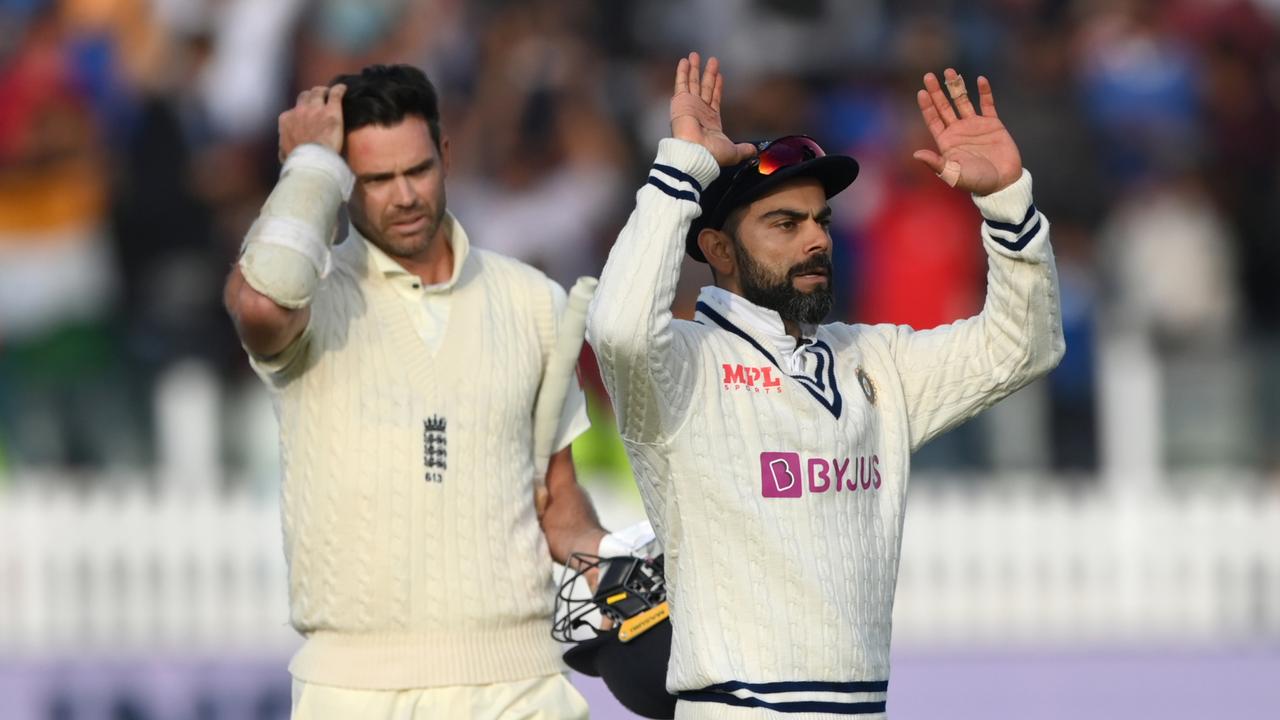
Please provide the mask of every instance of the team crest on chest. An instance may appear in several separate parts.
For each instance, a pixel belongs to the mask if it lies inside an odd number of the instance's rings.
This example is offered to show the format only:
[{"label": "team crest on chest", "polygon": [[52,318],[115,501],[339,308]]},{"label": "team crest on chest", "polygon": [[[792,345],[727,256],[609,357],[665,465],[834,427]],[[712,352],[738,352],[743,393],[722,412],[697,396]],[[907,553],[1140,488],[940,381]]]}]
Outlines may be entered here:
[{"label": "team crest on chest", "polygon": [[875,405],[877,395],[875,385],[869,376],[862,367],[858,367],[855,374],[861,388],[868,401],[871,405]]},{"label": "team crest on chest", "polygon": [[443,471],[447,469],[447,421],[445,417],[433,415],[424,421],[424,453],[425,481],[432,483],[443,483]]}]

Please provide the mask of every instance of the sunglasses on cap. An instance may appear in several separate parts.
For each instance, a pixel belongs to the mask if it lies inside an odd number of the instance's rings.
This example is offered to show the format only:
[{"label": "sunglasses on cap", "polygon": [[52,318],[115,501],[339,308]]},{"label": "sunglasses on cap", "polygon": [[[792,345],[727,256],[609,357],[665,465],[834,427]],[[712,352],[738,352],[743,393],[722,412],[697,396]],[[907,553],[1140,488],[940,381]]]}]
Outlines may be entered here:
[{"label": "sunglasses on cap", "polygon": [[792,135],[757,144],[757,155],[743,168],[736,175],[753,168],[759,175],[768,176],[780,169],[825,156],[825,151],[810,137],[803,135]]},{"label": "sunglasses on cap", "polygon": [[782,169],[825,156],[825,151],[810,137],[803,135],[789,135],[770,141],[756,143],[757,153],[750,161],[736,172],[709,217],[718,218],[721,208],[727,198],[733,197],[735,188],[747,173],[754,173],[760,176],[768,176]]}]

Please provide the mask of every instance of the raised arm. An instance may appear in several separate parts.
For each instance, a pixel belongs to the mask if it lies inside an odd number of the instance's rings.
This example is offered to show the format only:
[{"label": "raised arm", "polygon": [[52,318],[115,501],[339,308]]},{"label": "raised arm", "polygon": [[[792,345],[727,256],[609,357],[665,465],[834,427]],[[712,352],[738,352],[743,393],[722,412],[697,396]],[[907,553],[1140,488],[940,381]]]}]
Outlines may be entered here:
[{"label": "raised arm", "polygon": [[304,331],[310,319],[310,304],[318,282],[325,274],[339,206],[350,194],[353,181],[350,171],[338,153],[343,144],[342,99],[346,87],[338,85],[331,88],[316,87],[300,94],[296,106],[280,115],[280,155],[284,165],[281,176],[248,234],[241,254],[224,287],[224,302],[245,348],[259,358],[275,357],[291,346]]},{"label": "raised arm", "polygon": [[904,386],[912,450],[1055,368],[1065,349],[1056,274],[1049,241],[1049,223],[1033,206],[1031,175],[1023,170],[1017,146],[997,116],[991,87],[986,78],[978,77],[980,115],[975,109],[958,74],[950,68],[944,73],[953,108],[935,75],[927,74],[917,97],[922,116],[938,148],[913,154],[953,187],[970,192],[985,219],[980,230],[988,257],[987,295],[983,310],[975,317],[918,333],[907,327],[890,328],[892,352]]},{"label": "raised arm", "polygon": [[684,237],[700,210],[698,203],[702,190],[719,175],[719,167],[736,164],[756,151],[750,143],[734,144],[723,132],[719,110],[724,81],[714,57],[702,71],[697,52],[678,63],[671,106],[672,139],[663,139],[646,183],[636,194],[636,206],[610,253],[588,315],[588,338],[598,356],[623,437],[636,442],[660,442],[684,414],[692,394],[688,387],[693,369],[686,360],[689,356],[673,333],[671,309],[684,252]]}]

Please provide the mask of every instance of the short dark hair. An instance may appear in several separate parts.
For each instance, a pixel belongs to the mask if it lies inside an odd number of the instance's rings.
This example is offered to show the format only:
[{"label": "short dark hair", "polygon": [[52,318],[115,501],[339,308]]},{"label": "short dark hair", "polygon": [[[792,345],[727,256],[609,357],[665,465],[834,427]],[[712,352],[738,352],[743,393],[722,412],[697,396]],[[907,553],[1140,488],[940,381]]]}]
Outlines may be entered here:
[{"label": "short dark hair", "polygon": [[418,68],[404,64],[388,65],[376,64],[364,68],[357,74],[339,75],[333,79],[331,86],[340,83],[347,86],[343,99],[343,114],[344,130],[348,132],[370,125],[389,126],[396,125],[411,115],[422,117],[428,125],[434,142],[439,150],[441,139],[439,108],[436,90],[425,74]]}]

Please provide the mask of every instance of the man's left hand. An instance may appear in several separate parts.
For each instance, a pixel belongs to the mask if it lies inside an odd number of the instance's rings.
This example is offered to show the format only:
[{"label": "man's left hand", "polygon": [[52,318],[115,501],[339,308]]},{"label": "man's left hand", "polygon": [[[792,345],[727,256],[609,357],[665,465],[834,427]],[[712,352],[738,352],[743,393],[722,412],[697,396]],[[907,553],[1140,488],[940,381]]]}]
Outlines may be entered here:
[{"label": "man's left hand", "polygon": [[916,151],[913,156],[927,165],[950,186],[981,196],[1001,190],[1018,180],[1022,172],[1021,158],[1015,142],[997,115],[990,83],[985,77],[978,77],[980,115],[969,97],[963,80],[953,68],[947,68],[944,74],[950,101],[934,73],[924,75],[924,88],[917,93],[918,104],[925,122],[937,146],[937,151],[925,149]]}]

